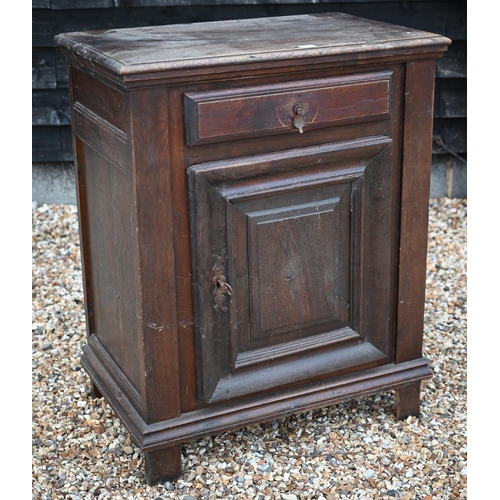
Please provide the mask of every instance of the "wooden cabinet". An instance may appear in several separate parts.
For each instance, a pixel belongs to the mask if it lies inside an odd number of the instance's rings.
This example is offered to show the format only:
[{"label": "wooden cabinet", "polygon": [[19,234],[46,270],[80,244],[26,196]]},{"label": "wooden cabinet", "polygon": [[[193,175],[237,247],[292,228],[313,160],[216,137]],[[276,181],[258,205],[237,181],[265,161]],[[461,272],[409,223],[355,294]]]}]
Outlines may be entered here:
[{"label": "wooden cabinet", "polygon": [[82,362],[91,377],[94,394],[105,396],[146,456],[146,478],[150,484],[181,474],[181,444],[195,438],[380,391],[396,389],[398,418],[419,412],[420,381],[432,375],[422,354],[422,341],[433,98],[435,61],[446,50],[449,40],[438,35],[335,13],[66,34],[55,37],[68,58],[88,332]]}]

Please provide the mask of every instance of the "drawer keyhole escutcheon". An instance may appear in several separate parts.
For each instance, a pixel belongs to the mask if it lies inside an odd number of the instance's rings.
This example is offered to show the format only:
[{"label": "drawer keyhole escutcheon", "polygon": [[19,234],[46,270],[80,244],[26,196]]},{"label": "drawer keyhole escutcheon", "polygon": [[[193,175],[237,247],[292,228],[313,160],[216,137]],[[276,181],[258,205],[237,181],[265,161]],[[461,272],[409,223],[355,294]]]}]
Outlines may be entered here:
[{"label": "drawer keyhole escutcheon", "polygon": [[298,129],[300,133],[303,133],[303,128],[306,124],[306,120],[303,114],[302,115],[303,107],[301,103],[298,103],[293,106],[293,111],[296,115],[293,120],[293,125]]},{"label": "drawer keyhole escutcheon", "polygon": [[226,293],[232,295],[232,290],[231,286],[227,283],[224,274],[224,268],[222,264],[226,261],[224,255],[220,256],[214,254],[212,257],[215,261],[213,268],[214,276],[212,280],[214,287],[213,292],[214,296],[215,310],[219,310],[226,312],[228,308],[224,305],[226,297],[225,296]]}]

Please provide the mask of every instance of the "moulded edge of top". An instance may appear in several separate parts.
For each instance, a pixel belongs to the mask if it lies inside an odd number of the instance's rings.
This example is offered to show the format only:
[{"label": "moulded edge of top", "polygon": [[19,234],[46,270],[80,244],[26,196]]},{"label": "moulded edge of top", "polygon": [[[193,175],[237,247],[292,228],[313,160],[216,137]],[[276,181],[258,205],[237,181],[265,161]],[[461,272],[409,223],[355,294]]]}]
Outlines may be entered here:
[{"label": "moulded edge of top", "polygon": [[[211,68],[226,66],[251,66],[276,63],[286,64],[286,61],[297,61],[309,58],[336,60],[348,59],[363,60],[393,55],[403,54],[410,59],[412,54],[423,51],[431,53],[442,53],[434,57],[440,57],[451,42],[449,38],[436,34],[408,28],[416,36],[366,42],[342,44],[337,43],[330,45],[325,44],[315,46],[306,44],[279,50],[266,50],[229,53],[223,53],[219,55],[182,57],[151,61],[126,63],[87,44],[74,40],[84,35],[94,35],[105,34],[107,30],[90,32],[63,33],[53,37],[57,44],[83,60],[83,64],[96,70],[100,67],[114,74],[123,81],[147,79],[146,74],[164,72],[163,78],[168,78],[168,72],[198,71],[205,72]],[[358,19],[353,16],[342,14],[343,18]],[[214,23],[194,23],[194,27]],[[373,21],[374,23],[395,26],[387,23],[381,23]],[[303,16],[288,16],[288,20],[294,17],[298,18]],[[126,30],[137,30],[141,28],[129,28]],[[220,24],[228,21],[219,21]],[[178,27],[183,25],[170,25]]]}]

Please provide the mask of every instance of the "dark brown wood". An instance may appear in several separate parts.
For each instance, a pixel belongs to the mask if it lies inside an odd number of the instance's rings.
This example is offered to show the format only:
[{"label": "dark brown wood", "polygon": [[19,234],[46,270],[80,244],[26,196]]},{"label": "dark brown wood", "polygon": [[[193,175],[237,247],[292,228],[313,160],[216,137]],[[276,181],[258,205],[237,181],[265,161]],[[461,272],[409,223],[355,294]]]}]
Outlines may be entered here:
[{"label": "dark brown wood", "polygon": [[418,416],[420,413],[420,382],[415,382],[415,383],[396,389],[396,417],[401,420],[405,419],[409,416]]},{"label": "dark brown wood", "polygon": [[[192,270],[191,265],[191,247],[193,243],[190,238],[188,186],[188,178],[185,167],[191,163],[189,158],[191,149],[184,146],[184,127],[171,127],[169,131],[169,139],[172,144],[179,144],[178,148],[170,147],[167,153],[167,164],[179,166],[171,169],[171,183],[178,188],[171,191],[173,208],[174,206],[173,232],[176,236],[173,241],[174,249],[174,263],[176,272],[175,281],[175,292],[177,300],[177,320],[179,365],[183,368],[179,371],[179,394],[181,409],[181,414],[197,410],[203,404],[195,397],[197,384],[196,373],[198,369],[195,365],[193,357],[195,345],[200,339],[195,339],[194,331],[193,308]],[[183,106],[183,88],[169,87],[168,104],[169,115],[172,122],[184,123]]]},{"label": "dark brown wood", "polygon": [[114,359],[134,386],[139,390],[142,378],[140,345],[141,340],[136,328],[136,309],[137,297],[133,269],[137,269],[136,258],[132,244],[134,240],[134,226],[129,224],[129,219],[124,208],[130,201],[130,176],[77,137],[78,169],[80,209],[85,215],[82,221],[82,238],[86,287],[86,303],[88,318],[88,330],[90,335],[95,334]]},{"label": "dark brown wood", "polygon": [[91,382],[90,389],[91,397],[95,399],[98,399],[102,397],[102,395],[95,383]]},{"label": "dark brown wood", "polygon": [[420,381],[432,375],[421,353],[425,274],[426,217],[431,144],[432,102],[435,62],[450,41],[441,36],[337,14],[273,19],[273,46],[266,37],[270,21],[262,20],[65,35],[58,37],[68,56],[86,301],[88,338],[81,361],[90,376],[93,394],[103,394],[145,454],[146,479],[151,485],[181,474],[181,445],[189,440],[392,388],[398,392],[397,416],[418,413]]},{"label": "dark brown wood", "polygon": [[160,88],[138,90],[130,95],[130,133],[133,143],[133,158],[135,213],[137,228],[136,250],[138,255],[138,273],[135,285],[138,289],[140,307],[135,310],[143,343],[141,348],[145,370],[143,401],[143,410],[146,422],[150,423],[178,416],[180,412],[178,348],[175,283],[173,219],[171,172],[165,161],[170,147],[168,120],[168,89]]},{"label": "dark brown wood", "polygon": [[125,110],[125,97],[123,93],[93,78],[89,75],[81,71],[74,70],[72,75],[74,82],[74,104],[78,103],[85,109],[87,109],[115,127],[124,132],[126,131],[127,124]]},{"label": "dark brown wood", "polygon": [[377,72],[326,79],[307,80],[299,83],[295,81],[287,84],[270,85],[218,92],[185,94],[186,115],[188,119],[186,139],[189,145],[232,139],[241,136],[261,135],[276,132],[295,132],[293,121],[295,117],[294,106],[301,103],[306,129],[328,126],[335,122],[385,116],[390,113],[390,94],[391,72]]},{"label": "dark brown wood", "polygon": [[[340,341],[351,344],[366,340],[365,362],[383,359],[392,341],[386,334],[396,326],[387,324],[390,294],[391,254],[386,249],[394,244],[389,210],[391,206],[391,141],[385,137],[369,137],[351,141],[240,159],[234,162],[222,161],[191,167],[191,226],[196,247],[194,267],[194,287],[198,294],[194,312],[197,339],[201,339],[197,354],[197,364],[201,369],[199,390],[201,398],[208,401],[227,399],[276,384],[285,385],[308,374],[309,378],[335,373],[347,367],[338,355]],[[221,262],[233,293],[217,294],[213,275],[214,261]],[[362,260],[378,270],[377,281],[372,283],[360,273]],[[284,355],[296,361],[281,360],[280,368],[272,378],[263,365]],[[378,206],[364,188],[367,178],[371,188],[381,192],[383,203]],[[350,363],[357,359],[347,348],[343,354]],[[332,343],[330,363],[323,349]],[[244,387],[236,387],[235,380],[244,380]],[[243,366],[245,375],[238,375],[237,370]],[[299,357],[297,351],[308,351]],[[340,338],[333,335],[338,329]]]},{"label": "dark brown wood", "polygon": [[118,413],[122,421],[131,434],[135,442],[145,450],[157,449],[167,443],[171,445],[185,442],[205,436],[251,425],[274,418],[280,418],[291,414],[337,403],[350,398],[355,394],[359,396],[372,394],[399,388],[431,376],[427,360],[422,358],[406,363],[386,365],[351,374],[331,380],[289,388],[277,393],[264,394],[217,405],[209,405],[197,411],[185,412],[177,418],[149,425],[145,425],[140,415],[121,391],[109,372],[103,369],[92,350],[84,345],[82,359],[82,363],[106,399]]},{"label": "dark brown wood", "polygon": [[428,220],[428,202],[430,186],[430,163],[432,147],[432,118],[435,63],[431,61],[425,62],[411,62],[407,63],[405,99],[405,116],[404,123],[405,133],[403,146],[404,154],[402,169],[402,189],[400,243],[398,301],[398,316],[396,362],[401,362],[413,359],[422,353],[423,314],[424,310]]},{"label": "dark brown wood", "polygon": [[182,472],[182,450],[181,445],[176,445],[152,451],[144,452],[145,470],[145,476],[146,482],[150,485],[154,485],[159,483],[163,483],[168,480],[177,479]]},{"label": "dark brown wood", "polygon": [[129,172],[127,157],[128,150],[127,143],[127,137],[125,133],[82,105],[77,101],[73,106],[73,114],[72,119],[74,126],[78,131],[78,135],[81,140],[98,151],[109,160],[126,172]]},{"label": "dark brown wood", "polygon": [[92,349],[100,364],[105,370],[113,374],[115,382],[133,405],[137,410],[141,411],[141,397],[137,389],[131,382],[130,375],[125,374],[111,356],[99,339],[92,333],[89,337],[88,344]]}]

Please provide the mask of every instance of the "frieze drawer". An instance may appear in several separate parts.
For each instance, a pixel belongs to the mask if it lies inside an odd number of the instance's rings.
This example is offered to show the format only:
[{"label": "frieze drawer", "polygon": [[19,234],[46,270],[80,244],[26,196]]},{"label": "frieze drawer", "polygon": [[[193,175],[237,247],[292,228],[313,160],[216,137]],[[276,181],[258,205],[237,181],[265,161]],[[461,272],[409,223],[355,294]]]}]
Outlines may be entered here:
[{"label": "frieze drawer", "polygon": [[186,137],[187,144],[191,145],[257,136],[272,133],[292,133],[298,129],[297,117],[301,116],[303,120],[301,131],[352,122],[357,120],[381,118],[390,115],[391,109],[390,103],[392,74],[389,70],[371,73],[350,75],[338,77],[290,82],[277,85],[267,85],[233,90],[196,93],[189,92],[185,95]]}]

